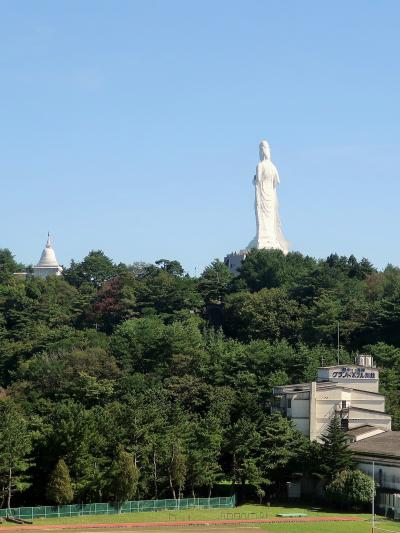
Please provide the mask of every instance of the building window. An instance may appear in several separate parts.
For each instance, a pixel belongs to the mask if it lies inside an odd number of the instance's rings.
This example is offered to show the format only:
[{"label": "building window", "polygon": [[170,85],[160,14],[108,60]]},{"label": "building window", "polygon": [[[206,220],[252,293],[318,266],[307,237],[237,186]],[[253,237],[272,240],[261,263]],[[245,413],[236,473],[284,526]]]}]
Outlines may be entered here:
[{"label": "building window", "polygon": [[346,409],[347,405],[347,401],[346,400],[342,400],[342,409]]},{"label": "building window", "polygon": [[341,421],[341,429],[344,431],[348,431],[349,427],[349,422],[348,418],[342,418]]},{"label": "building window", "polygon": [[292,405],[292,401],[289,397],[289,399],[287,399],[287,408],[290,409],[291,409]]}]

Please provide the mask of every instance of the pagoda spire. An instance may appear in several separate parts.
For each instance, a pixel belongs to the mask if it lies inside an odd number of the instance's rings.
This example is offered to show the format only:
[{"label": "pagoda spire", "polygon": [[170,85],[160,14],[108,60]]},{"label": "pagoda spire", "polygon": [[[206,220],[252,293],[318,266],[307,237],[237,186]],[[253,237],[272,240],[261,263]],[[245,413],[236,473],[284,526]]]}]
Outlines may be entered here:
[{"label": "pagoda spire", "polygon": [[34,275],[38,277],[46,277],[50,275],[61,275],[62,271],[62,268],[58,262],[52,245],[50,233],[49,231],[48,233],[46,244],[39,261],[37,265],[33,267]]}]

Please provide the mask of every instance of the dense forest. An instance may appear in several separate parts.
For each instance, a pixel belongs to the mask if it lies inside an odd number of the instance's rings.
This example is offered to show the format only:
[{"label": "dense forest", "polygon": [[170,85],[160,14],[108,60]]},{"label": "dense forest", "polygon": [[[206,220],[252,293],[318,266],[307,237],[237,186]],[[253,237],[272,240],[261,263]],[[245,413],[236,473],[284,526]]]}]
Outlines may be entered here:
[{"label": "dense forest", "polygon": [[336,334],[339,322],[341,335],[340,362],[351,362],[357,352],[370,352],[381,369],[381,388],[387,398],[387,410],[393,417],[393,429],[400,429],[400,269],[390,265],[380,272],[367,260],[333,255],[322,261],[293,252],[285,256],[279,251],[252,251],[243,263],[238,276],[233,276],[222,262],[214,260],[198,278],[188,276],[178,261],[162,259],[153,264],[116,264],[101,251],[92,251],[80,262],[72,261],[62,277],[18,279],[13,273],[22,268],[5,248],[0,255],[0,504],[32,504],[80,502],[207,495],[226,484],[252,485],[260,496],[303,468],[318,469],[320,452],[295,430],[291,422],[270,411],[272,386],[313,380],[319,365],[333,364],[337,361]]}]

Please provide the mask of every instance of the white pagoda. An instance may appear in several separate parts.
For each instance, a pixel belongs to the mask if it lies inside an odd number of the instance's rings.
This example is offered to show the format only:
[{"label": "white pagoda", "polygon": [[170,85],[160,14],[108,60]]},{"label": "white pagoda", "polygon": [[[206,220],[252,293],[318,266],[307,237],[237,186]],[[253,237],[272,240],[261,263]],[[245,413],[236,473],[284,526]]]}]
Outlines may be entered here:
[{"label": "white pagoda", "polygon": [[36,277],[46,278],[51,275],[60,276],[62,273],[62,268],[59,264],[56,257],[55,252],[52,246],[50,235],[48,233],[48,238],[40,259],[37,265],[33,267],[33,275]]}]

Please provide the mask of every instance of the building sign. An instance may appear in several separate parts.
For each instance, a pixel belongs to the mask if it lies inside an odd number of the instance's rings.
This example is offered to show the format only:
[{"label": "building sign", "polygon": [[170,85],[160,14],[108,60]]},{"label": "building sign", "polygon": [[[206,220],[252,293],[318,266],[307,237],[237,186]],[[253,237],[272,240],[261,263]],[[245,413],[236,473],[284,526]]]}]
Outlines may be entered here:
[{"label": "building sign", "polygon": [[361,367],[354,368],[342,367],[339,371],[335,371],[331,374],[333,378],[356,379],[375,379],[375,372],[366,372],[366,369]]}]

